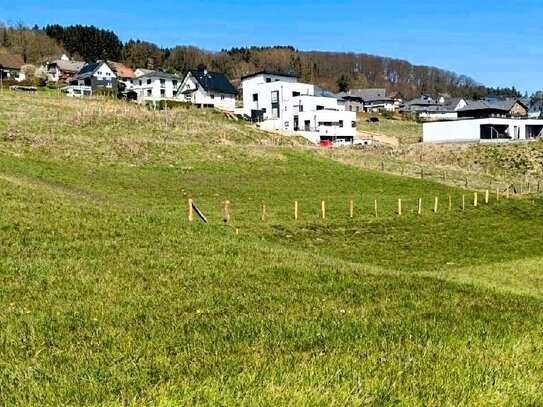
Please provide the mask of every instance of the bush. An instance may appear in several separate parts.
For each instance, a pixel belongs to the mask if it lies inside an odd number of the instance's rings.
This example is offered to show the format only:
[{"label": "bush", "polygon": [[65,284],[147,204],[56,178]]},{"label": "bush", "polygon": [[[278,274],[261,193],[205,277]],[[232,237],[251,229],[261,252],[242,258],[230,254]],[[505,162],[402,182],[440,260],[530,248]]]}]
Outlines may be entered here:
[{"label": "bush", "polygon": [[382,116],[383,118],[391,120],[395,118],[395,113],[391,111],[386,110],[382,112]]}]

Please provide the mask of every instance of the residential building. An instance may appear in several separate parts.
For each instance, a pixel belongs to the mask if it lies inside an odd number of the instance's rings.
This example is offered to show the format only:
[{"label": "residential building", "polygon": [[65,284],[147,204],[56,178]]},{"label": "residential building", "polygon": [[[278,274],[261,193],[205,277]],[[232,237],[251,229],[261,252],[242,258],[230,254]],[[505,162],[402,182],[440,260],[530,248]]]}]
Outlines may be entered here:
[{"label": "residential building", "polygon": [[446,99],[444,103],[430,106],[423,110],[419,110],[418,114],[420,119],[431,121],[432,120],[454,120],[458,118],[458,110],[459,110],[467,106],[467,102],[462,98],[449,98],[451,99]]},{"label": "residential building", "polygon": [[115,73],[117,77],[118,82],[124,84],[125,90],[131,89],[133,85],[131,80],[136,77],[134,71],[130,68],[127,67],[123,64],[119,62],[107,61],[108,64]]},{"label": "residential building", "polygon": [[531,118],[539,118],[543,119],[543,100],[539,99],[532,102],[530,107],[528,111],[528,117]]},{"label": "residential building", "polygon": [[22,68],[25,64],[22,56],[15,54],[0,54],[0,75],[2,79],[8,79],[10,78],[20,82],[26,79],[25,73],[23,72]]},{"label": "residential building", "polygon": [[497,100],[492,102],[481,100],[469,103],[468,105],[462,108],[457,111],[459,118],[471,118],[506,117],[528,117],[528,107],[523,104],[519,99],[506,99],[504,100]]},{"label": "residential building", "polygon": [[150,101],[169,100],[173,100],[181,82],[181,78],[179,76],[159,71],[153,71],[143,75],[132,79],[132,89],[137,95],[137,100],[141,102]]},{"label": "residential building", "polygon": [[61,58],[52,61],[45,64],[47,71],[47,78],[49,81],[58,82],[60,81],[69,83],[77,73],[85,64],[85,62],[72,60],[70,59],[64,54]]},{"label": "residential building", "polygon": [[358,89],[350,90],[347,92],[338,93],[336,96],[345,100],[346,102],[346,110],[350,111],[363,112],[395,111],[396,106],[394,98],[386,97],[386,89],[382,88],[376,88],[374,89]]},{"label": "residential building", "polygon": [[388,111],[393,112],[395,109],[395,100],[386,96],[386,89],[382,88],[377,88],[375,89],[352,89],[347,92],[338,93],[336,96],[345,100],[346,102],[346,109],[353,112],[373,112]]},{"label": "residential building", "polygon": [[103,90],[110,91],[112,95],[117,95],[118,91],[118,84],[116,75],[106,62],[102,61],[85,65],[81,68],[70,82],[70,84],[67,88],[68,96],[75,97],[91,96],[94,93],[99,90]]},{"label": "residential building", "polygon": [[138,68],[134,71],[135,77],[141,77],[141,76],[155,72],[155,70],[151,69]]},{"label": "residential building", "polygon": [[429,122],[423,124],[423,143],[491,142],[517,141],[522,140],[529,140],[543,137],[543,120],[539,119],[505,118],[503,117],[491,117],[487,118],[467,119],[461,119],[454,121]]},{"label": "residential building", "polygon": [[195,106],[201,108],[216,108],[233,111],[235,108],[235,100],[237,91],[225,75],[221,73],[209,71],[205,70],[191,70],[186,74],[176,95],[177,99],[183,100],[191,103]]},{"label": "residential building", "polygon": [[322,90],[312,84],[300,83],[295,75],[264,71],[242,77],[243,101],[243,113],[246,117],[259,122],[260,127],[267,129],[298,133],[314,143],[318,143],[322,141],[345,142],[352,143],[356,135],[356,112],[345,111],[345,104],[343,100],[336,97],[323,96]]}]

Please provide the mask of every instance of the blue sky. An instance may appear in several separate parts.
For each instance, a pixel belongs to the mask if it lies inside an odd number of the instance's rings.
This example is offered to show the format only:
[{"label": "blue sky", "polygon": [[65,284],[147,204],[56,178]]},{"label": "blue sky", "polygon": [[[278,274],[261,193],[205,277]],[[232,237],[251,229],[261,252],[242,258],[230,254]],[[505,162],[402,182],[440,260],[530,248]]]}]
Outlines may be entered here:
[{"label": "blue sky", "polygon": [[203,2],[164,0],[159,1],[135,0],[126,3],[101,0],[79,2],[71,0],[39,1],[28,0],[24,2],[14,2],[0,10],[0,21],[22,21],[29,25],[55,23],[64,24],[92,24],[115,31],[123,41],[133,38],[144,39],[165,47],[181,44],[189,44],[212,50],[237,46],[262,45],[291,45],[301,50],[317,50],[362,52],[404,59],[414,63],[431,65],[468,75],[488,86],[514,86],[523,92],[543,89],[543,79],[540,74],[543,61],[543,3],[535,0],[399,0],[377,1],[362,0],[330,2],[317,0],[281,1],[209,1]]}]

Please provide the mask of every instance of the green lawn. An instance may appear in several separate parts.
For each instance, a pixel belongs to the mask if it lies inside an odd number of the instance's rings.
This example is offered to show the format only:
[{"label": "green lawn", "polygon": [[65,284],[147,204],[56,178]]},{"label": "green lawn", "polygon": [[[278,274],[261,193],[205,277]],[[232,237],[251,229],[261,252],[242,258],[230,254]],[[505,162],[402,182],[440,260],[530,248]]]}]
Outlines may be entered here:
[{"label": "green lawn", "polygon": [[371,134],[391,136],[397,138],[400,144],[407,144],[418,143],[422,141],[422,124],[411,121],[393,120],[382,118],[381,117],[379,122],[367,122],[363,119],[359,119],[358,122],[357,129],[360,131],[366,132]]},{"label": "green lawn", "polygon": [[[62,111],[59,130],[42,113],[56,102],[45,96],[36,103],[31,97],[8,95],[13,104],[0,110],[0,326],[0,405],[242,405],[513,406],[542,405],[543,361],[543,300],[541,235],[542,197],[494,201],[461,211],[461,196],[470,192],[436,183],[383,174],[339,163],[303,147],[279,147],[275,144],[298,144],[297,140],[277,139],[204,111],[169,112],[175,119],[153,134],[156,123],[122,124],[123,104],[110,102],[118,127],[107,128],[106,118],[89,129],[72,123],[90,102],[72,100]],[[187,222],[187,198],[194,198],[211,223]],[[221,201],[231,200],[232,224],[222,224]],[[268,220],[259,220],[261,201],[267,202]],[[327,219],[319,219],[320,200],[326,200]],[[404,201],[404,216],[395,214],[398,197]],[[293,220],[293,200],[299,200],[300,218]],[[348,218],[349,200],[355,201],[355,218]],[[423,215],[416,214],[417,198],[423,197]],[[431,211],[434,196],[441,198],[437,214]],[[191,135],[187,120],[201,130]],[[224,126],[227,131],[217,139],[214,132]],[[379,204],[379,217],[373,216],[375,198]],[[121,148],[128,141],[140,147]],[[448,211],[448,196],[454,203]]]}]

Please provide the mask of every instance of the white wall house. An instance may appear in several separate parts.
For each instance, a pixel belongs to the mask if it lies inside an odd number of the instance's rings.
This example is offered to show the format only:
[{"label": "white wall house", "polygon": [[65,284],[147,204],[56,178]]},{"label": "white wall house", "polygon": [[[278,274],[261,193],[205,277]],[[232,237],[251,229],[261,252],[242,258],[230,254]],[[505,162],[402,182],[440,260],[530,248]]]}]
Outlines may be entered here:
[{"label": "white wall house", "polygon": [[70,82],[70,84],[67,88],[67,95],[71,97],[77,97],[90,96],[98,90],[109,90],[113,95],[117,95],[118,89],[118,84],[116,75],[106,62],[101,61],[99,62],[85,65],[81,68]]},{"label": "white wall house", "polygon": [[299,83],[294,75],[284,74],[273,72],[260,72],[242,78],[243,98],[243,114],[248,117],[260,122],[261,127],[272,130],[277,130],[289,132],[296,132],[315,143],[326,140],[335,141],[346,141],[352,143],[356,135],[356,113],[346,111],[344,102],[334,97],[327,97],[321,96],[322,91],[316,86],[311,84]]},{"label": "white wall house", "polygon": [[137,100],[140,102],[166,100],[173,100],[181,82],[181,78],[176,75],[166,73],[158,71],[153,71],[153,72],[145,74],[136,78],[132,79],[132,89],[137,95]]},{"label": "white wall house", "polygon": [[216,108],[233,111],[235,107],[236,90],[224,74],[202,70],[190,70],[185,76],[176,94],[177,99],[189,102],[197,107],[204,108]]},{"label": "white wall house", "polygon": [[0,54],[0,75],[2,79],[14,79],[19,82],[20,82],[26,79],[26,75],[23,69],[24,63],[22,56],[14,54]]},{"label": "white wall house", "polygon": [[423,124],[423,143],[446,143],[469,142],[498,142],[520,140],[528,140],[543,137],[543,119],[498,118],[485,118],[481,119],[462,119],[453,121],[431,122]]}]

